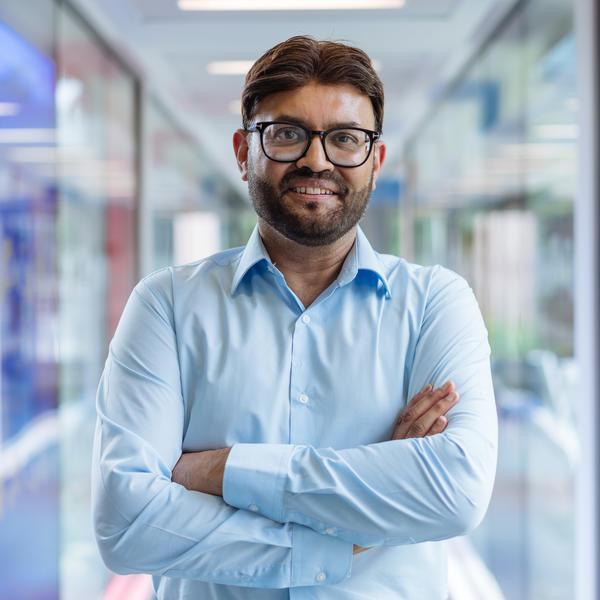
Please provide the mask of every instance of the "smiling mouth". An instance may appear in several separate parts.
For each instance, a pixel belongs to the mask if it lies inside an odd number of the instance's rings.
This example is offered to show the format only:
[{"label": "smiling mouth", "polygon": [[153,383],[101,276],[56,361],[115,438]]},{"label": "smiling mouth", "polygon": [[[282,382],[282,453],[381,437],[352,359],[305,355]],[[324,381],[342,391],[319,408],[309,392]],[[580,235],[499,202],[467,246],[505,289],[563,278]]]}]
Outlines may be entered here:
[{"label": "smiling mouth", "polygon": [[308,187],[290,187],[290,191],[301,194],[314,195],[335,195],[336,193],[331,190],[322,188]]}]

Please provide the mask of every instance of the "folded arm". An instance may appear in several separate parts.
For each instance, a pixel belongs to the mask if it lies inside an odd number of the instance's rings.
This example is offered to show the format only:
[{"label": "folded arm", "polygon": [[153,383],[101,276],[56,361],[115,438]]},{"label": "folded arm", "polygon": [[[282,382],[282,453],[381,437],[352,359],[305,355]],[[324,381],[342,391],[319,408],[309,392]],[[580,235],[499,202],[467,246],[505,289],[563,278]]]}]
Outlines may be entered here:
[{"label": "folded arm", "polygon": [[402,544],[448,538],[467,532],[480,522],[488,505],[495,473],[497,426],[490,370],[487,334],[472,292],[461,278],[443,269],[432,283],[411,368],[409,392],[420,389],[427,380],[439,385],[450,378],[454,381],[462,400],[448,412],[448,424],[442,434],[423,437],[413,437],[341,450],[277,444],[237,444],[227,453],[223,482],[223,498],[232,506],[253,509],[276,522],[302,524],[318,532],[363,546]]},{"label": "folded arm", "polygon": [[[411,400],[399,416],[392,436],[393,440],[434,435],[442,432],[447,424],[446,412],[458,402],[458,395],[454,390],[453,382],[447,382],[443,387],[435,389],[429,384]],[[213,450],[184,453],[179,459],[172,472],[172,480],[182,485],[188,489],[219,496],[223,496],[223,481],[226,464],[231,448],[227,447]],[[370,549],[353,544],[353,553],[356,554]]]}]

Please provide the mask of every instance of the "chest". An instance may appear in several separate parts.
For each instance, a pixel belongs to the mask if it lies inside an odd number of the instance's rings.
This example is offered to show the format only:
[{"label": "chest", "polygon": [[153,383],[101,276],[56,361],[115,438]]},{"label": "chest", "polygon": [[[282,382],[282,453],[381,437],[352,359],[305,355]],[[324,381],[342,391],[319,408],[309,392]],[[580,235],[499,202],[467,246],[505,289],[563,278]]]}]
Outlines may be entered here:
[{"label": "chest", "polygon": [[406,402],[407,373],[414,347],[416,323],[408,312],[374,293],[358,302],[347,302],[342,292],[302,312],[282,302],[256,302],[250,297],[237,298],[234,302],[224,304],[219,315],[204,316],[202,311],[188,314],[177,327],[185,329],[179,351],[186,419],[184,446],[185,450],[199,450],[252,442],[305,444],[323,447],[343,448],[389,439],[398,414]]}]

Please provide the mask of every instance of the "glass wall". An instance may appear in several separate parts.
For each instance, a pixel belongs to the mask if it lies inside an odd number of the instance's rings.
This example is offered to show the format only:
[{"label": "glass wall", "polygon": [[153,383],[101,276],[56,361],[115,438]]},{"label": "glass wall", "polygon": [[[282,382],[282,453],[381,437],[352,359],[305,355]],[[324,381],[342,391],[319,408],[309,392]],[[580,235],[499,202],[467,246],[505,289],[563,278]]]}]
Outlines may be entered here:
[{"label": "glass wall", "polygon": [[95,394],[108,346],[122,310],[136,280],[136,172],[135,81],[103,46],[98,37],[66,6],[58,15],[58,76],[56,89],[59,201],[56,219],[59,250],[59,308],[61,463],[61,562],[60,567],[61,599],[89,597],[102,588],[107,575],[98,557],[91,527],[89,474],[95,414]]},{"label": "glass wall", "polygon": [[[59,429],[57,413],[58,355],[56,342],[58,290],[56,272],[55,218],[57,199],[54,172],[54,90],[56,74],[50,51],[54,41],[52,31],[25,26],[24,9],[12,6],[10,10],[19,27],[15,31],[0,19],[0,190],[0,552],[2,559],[0,579],[0,598],[15,598],[49,600],[56,598],[58,593],[59,491],[58,483],[59,459],[56,443]],[[52,23],[54,13],[51,2],[32,2],[38,18]]]},{"label": "glass wall", "polygon": [[476,293],[489,330],[500,428],[497,481],[488,515],[471,539],[507,597],[513,600],[573,599],[574,593],[574,476],[580,449],[574,423],[578,403],[574,393],[576,376],[573,355],[573,213],[576,159],[576,130],[575,55],[571,2],[564,0],[532,0],[521,3],[449,92],[408,146],[406,159],[410,178],[402,214],[404,253],[421,264],[443,263],[466,277]]}]

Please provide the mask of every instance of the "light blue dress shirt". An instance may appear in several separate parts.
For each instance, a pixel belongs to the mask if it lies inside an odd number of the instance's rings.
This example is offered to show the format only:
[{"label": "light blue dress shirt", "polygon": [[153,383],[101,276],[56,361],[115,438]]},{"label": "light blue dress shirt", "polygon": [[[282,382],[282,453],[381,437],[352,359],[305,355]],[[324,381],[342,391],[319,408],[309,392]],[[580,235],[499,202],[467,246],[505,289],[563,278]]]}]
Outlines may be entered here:
[{"label": "light blue dress shirt", "polygon": [[[161,270],[141,280],[130,297],[112,343],[98,393],[93,472],[94,524],[99,547],[107,566],[119,573],[147,572],[153,574],[157,599],[310,599],[443,600],[447,593],[447,564],[443,539],[466,533],[480,522],[489,503],[496,466],[497,426],[489,362],[487,335],[474,295],[463,279],[445,268],[416,266],[396,257],[376,253],[360,230],[337,279],[306,309],[269,259],[256,228],[245,248],[229,250],[189,265]],[[396,419],[407,402],[429,382],[437,386],[452,379],[461,399],[451,411],[445,433],[424,438],[390,441]],[[223,498],[187,490],[169,479],[181,452],[219,448],[233,446],[225,468]],[[353,543],[372,549],[353,556]]]}]

